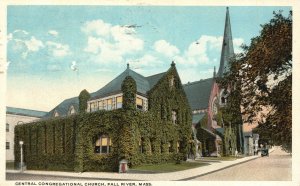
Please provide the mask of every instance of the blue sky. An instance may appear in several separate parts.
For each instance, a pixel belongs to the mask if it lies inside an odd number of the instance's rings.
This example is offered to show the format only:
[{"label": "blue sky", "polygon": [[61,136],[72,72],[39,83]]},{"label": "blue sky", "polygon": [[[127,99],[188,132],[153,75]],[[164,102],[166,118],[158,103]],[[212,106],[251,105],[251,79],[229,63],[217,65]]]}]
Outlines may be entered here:
[{"label": "blue sky", "polygon": [[[17,107],[48,111],[67,98],[77,96],[82,89],[87,89],[90,93],[99,89],[123,71],[128,63],[132,69],[141,74],[147,76],[166,71],[170,66],[172,60],[174,60],[183,83],[195,81],[206,78],[212,77],[214,65],[218,69],[220,57],[226,7],[156,6],[8,6],[7,24],[8,42],[7,46],[9,66],[7,80],[7,105]],[[230,7],[230,16],[235,52],[239,52],[241,43],[249,44],[251,38],[257,36],[261,28],[260,24],[268,22],[273,16],[272,12],[282,10],[286,16],[291,7]]]}]

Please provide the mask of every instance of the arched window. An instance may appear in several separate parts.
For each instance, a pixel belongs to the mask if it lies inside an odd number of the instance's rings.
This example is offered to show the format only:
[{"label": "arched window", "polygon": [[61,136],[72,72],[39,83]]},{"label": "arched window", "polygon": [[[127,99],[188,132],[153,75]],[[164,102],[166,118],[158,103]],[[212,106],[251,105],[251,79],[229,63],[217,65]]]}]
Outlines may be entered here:
[{"label": "arched window", "polygon": [[221,97],[221,103],[224,104],[226,103],[226,98],[225,97]]},{"label": "arched window", "polygon": [[94,152],[96,153],[103,154],[107,154],[111,152],[111,144],[112,146],[111,138],[107,135],[99,135],[96,140],[95,145],[95,146]]},{"label": "arched window", "polygon": [[174,110],[172,110],[172,122],[173,124],[177,124],[177,112]]},{"label": "arched window", "polygon": [[169,80],[169,83],[170,87],[173,87],[175,83],[175,81],[174,76],[171,76]]}]

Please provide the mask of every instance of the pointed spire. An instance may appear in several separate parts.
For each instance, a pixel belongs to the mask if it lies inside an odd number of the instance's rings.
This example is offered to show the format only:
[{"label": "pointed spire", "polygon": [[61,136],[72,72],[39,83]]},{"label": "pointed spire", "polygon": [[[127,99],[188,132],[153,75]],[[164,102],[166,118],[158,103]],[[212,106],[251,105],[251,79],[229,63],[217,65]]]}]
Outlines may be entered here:
[{"label": "pointed spire", "polygon": [[231,59],[234,55],[234,52],[233,45],[231,28],[229,12],[229,8],[227,6],[226,11],[225,26],[223,40],[221,56],[219,69],[218,71],[218,75],[219,77],[223,76],[224,72],[227,72],[229,67],[228,68],[230,57]]},{"label": "pointed spire", "polygon": [[214,65],[214,70],[213,75],[214,79],[216,76],[216,67]]}]

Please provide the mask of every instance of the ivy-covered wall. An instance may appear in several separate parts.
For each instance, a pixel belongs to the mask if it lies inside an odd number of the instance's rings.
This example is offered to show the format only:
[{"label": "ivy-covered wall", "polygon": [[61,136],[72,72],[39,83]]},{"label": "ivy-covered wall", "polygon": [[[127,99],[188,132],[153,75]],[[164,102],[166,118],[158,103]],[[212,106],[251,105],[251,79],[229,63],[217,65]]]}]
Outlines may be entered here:
[{"label": "ivy-covered wall", "polygon": [[[162,151],[166,151],[167,144],[170,142],[173,147],[178,141],[179,145],[179,152],[185,155],[190,151],[189,146],[189,142],[192,137],[192,131],[191,127],[192,119],[191,110],[189,106],[187,98],[183,88],[178,74],[174,63],[172,63],[171,68],[167,72],[165,76],[155,85],[153,89],[149,91],[148,95],[149,99],[149,111],[159,120],[161,120],[162,124],[157,126],[156,134],[159,138],[154,139],[156,146],[163,145]],[[172,111],[176,113],[176,120],[175,125],[172,119]],[[156,149],[156,152],[159,152],[159,149]]]},{"label": "ivy-covered wall", "polygon": [[[28,169],[53,170],[75,171],[79,172],[86,171],[118,171],[119,161],[123,159],[128,160],[130,167],[142,164],[159,163],[172,161],[185,160],[187,153],[193,148],[189,143],[191,136],[191,112],[178,75],[173,65],[166,74],[148,94],[149,106],[149,111],[145,112],[136,109],[131,102],[135,101],[136,89],[135,81],[129,77],[125,78],[122,87],[124,97],[123,104],[126,108],[109,111],[104,110],[88,113],[81,113],[63,118],[55,118],[27,124],[16,126],[15,131],[15,148],[16,162],[20,162],[20,152],[19,141],[24,140],[24,152],[25,156],[24,160]],[[96,138],[100,135],[107,135],[112,141],[111,149],[110,153],[104,154],[95,153],[95,148]],[[172,111],[176,112],[176,122],[174,123],[172,119]],[[174,81],[170,87],[170,80],[173,78]]]}]

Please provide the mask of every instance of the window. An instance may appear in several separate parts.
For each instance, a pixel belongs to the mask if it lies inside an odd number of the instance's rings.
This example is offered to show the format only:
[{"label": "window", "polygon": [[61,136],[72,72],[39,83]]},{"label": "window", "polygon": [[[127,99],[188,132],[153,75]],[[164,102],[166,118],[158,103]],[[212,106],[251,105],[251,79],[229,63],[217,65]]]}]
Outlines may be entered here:
[{"label": "window", "polygon": [[75,114],[76,111],[75,110],[73,104],[71,107],[70,105],[69,111],[69,115]]},{"label": "window", "polygon": [[112,99],[108,99],[107,102],[107,110],[112,110]]},{"label": "window", "polygon": [[6,123],[6,132],[9,132],[9,125],[10,124]]},{"label": "window", "polygon": [[59,117],[59,115],[57,111],[55,111],[53,115],[55,116],[53,117]]},{"label": "window", "polygon": [[173,124],[177,124],[177,113],[174,109],[172,112],[172,122]]},{"label": "window", "polygon": [[137,109],[142,110],[143,110],[143,100],[142,99],[137,97],[136,100],[136,105]]},{"label": "window", "polygon": [[97,102],[92,102],[91,105],[91,112],[97,111]]},{"label": "window", "polygon": [[117,97],[117,108],[122,108],[122,96],[118,96],[120,97]]},{"label": "window", "polygon": [[97,153],[102,154],[106,154],[111,152],[111,147],[112,143],[111,140],[108,135],[102,135],[98,137],[96,141],[95,146],[94,152]]},{"label": "window", "polygon": [[10,142],[6,142],[6,150],[9,150],[10,148]]},{"label": "window", "polygon": [[174,86],[174,81],[175,83],[174,78],[172,75],[169,80],[169,84],[171,88],[172,87]]},{"label": "window", "polygon": [[226,103],[226,98],[225,97],[221,97],[221,103],[224,104]]},{"label": "window", "polygon": [[104,101],[102,100],[100,101],[98,101],[99,109],[100,110],[104,110],[105,109],[104,106]]}]

